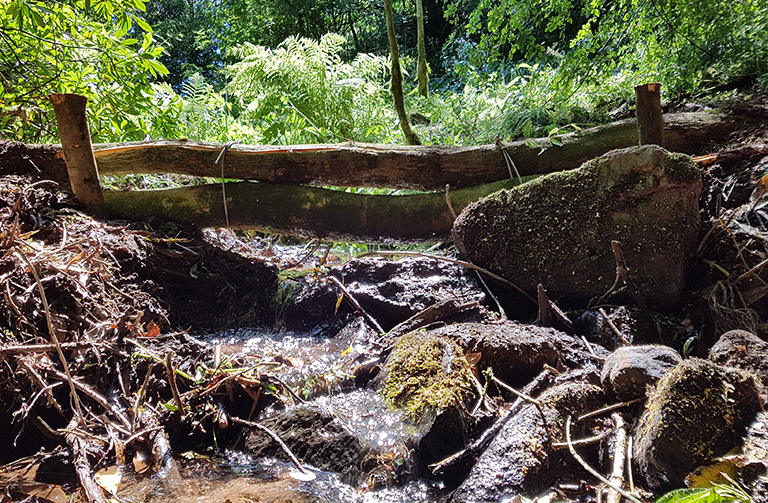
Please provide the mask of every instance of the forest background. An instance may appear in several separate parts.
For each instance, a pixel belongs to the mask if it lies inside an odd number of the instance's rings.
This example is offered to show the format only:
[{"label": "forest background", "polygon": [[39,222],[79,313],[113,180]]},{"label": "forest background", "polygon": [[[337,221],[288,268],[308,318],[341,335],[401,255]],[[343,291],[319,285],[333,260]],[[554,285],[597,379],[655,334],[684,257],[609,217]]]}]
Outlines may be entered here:
[{"label": "forest background", "polygon": [[[79,93],[89,98],[89,121],[94,142],[118,142],[150,138],[189,139],[256,144],[291,144],[353,141],[379,143],[404,143],[389,91],[390,63],[383,0],[0,0],[0,139],[59,143],[52,109],[46,97],[52,93]],[[662,82],[665,102],[728,83],[768,84],[768,3],[762,0],[394,0],[393,9],[404,77],[406,109],[423,144],[468,145],[525,137],[550,136],[613,120],[633,108],[633,86],[647,82]],[[423,3],[426,50],[430,73],[429,96],[418,94],[416,81],[417,1]]]}]

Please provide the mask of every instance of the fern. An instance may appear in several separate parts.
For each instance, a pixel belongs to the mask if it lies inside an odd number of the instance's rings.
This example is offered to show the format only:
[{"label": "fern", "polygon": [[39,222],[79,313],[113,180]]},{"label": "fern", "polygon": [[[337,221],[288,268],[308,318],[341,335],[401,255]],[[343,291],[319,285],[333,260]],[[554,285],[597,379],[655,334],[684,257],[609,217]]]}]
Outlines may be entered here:
[{"label": "fern", "polygon": [[344,63],[340,57],[345,41],[343,36],[328,33],[318,41],[306,38],[290,37],[274,49],[248,44],[237,47],[234,52],[242,60],[227,68],[231,79],[227,90],[240,101],[245,112],[245,119],[262,129],[265,141],[285,143],[326,142],[347,139],[359,140],[366,139],[366,132],[374,125],[382,122],[388,114],[383,79],[386,69],[386,58],[369,55],[360,55],[350,63]]}]

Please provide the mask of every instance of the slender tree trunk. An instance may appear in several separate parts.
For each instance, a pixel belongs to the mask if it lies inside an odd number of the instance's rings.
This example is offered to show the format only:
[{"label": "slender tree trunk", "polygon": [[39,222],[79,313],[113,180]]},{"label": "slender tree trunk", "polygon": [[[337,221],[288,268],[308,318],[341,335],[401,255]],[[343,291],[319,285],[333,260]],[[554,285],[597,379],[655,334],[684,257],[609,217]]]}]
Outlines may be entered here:
[{"label": "slender tree trunk", "polygon": [[393,96],[395,109],[399,118],[400,125],[408,145],[421,145],[420,139],[410,127],[404,104],[402,80],[402,75],[400,67],[399,52],[394,26],[393,16],[391,4],[391,0],[384,0],[386,24],[391,53],[392,64],[391,91]]},{"label": "slender tree trunk", "polygon": [[416,0],[418,52],[418,64],[417,68],[418,84],[418,90],[420,95],[424,97],[428,97],[428,81],[424,24],[424,19],[423,0]]}]

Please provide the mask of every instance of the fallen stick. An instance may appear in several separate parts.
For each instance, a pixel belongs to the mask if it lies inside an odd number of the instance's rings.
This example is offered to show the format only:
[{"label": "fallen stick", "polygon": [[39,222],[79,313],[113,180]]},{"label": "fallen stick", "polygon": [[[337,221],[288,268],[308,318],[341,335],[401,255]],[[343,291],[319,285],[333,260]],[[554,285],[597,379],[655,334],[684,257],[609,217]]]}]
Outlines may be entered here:
[{"label": "fallen stick", "polygon": [[[519,397],[512,405],[493,425],[483,432],[480,437],[467,447],[443,460],[428,466],[434,475],[442,474],[448,469],[469,457],[477,457],[487,446],[501,429],[527,400]],[[524,387],[522,393],[527,396],[540,388],[553,375],[550,370],[544,369],[536,378]]]},{"label": "fallen stick", "polygon": [[76,433],[76,429],[80,421],[77,416],[73,416],[64,433],[64,437],[71,450],[73,458],[73,464],[81,485],[85,493],[86,500],[92,503],[107,503],[102,490],[95,480],[93,471],[87,458],[88,449],[85,441]]},{"label": "fallen stick", "polygon": [[624,480],[624,470],[625,458],[627,454],[627,434],[626,425],[621,414],[616,412],[611,415],[616,432],[614,443],[614,456],[611,476],[609,479],[612,484],[607,497],[607,503],[621,503],[622,494],[613,487],[619,488],[623,486]]}]

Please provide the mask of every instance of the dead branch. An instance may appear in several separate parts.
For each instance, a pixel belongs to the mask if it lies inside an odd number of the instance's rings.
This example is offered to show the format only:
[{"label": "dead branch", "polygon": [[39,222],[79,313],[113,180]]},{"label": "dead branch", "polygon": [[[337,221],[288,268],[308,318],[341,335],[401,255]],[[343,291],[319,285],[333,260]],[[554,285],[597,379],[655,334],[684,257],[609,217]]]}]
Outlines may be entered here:
[{"label": "dead branch", "polygon": [[107,503],[102,490],[95,481],[94,474],[87,456],[88,450],[88,446],[85,440],[75,432],[81,419],[74,416],[73,417],[64,433],[64,437],[72,453],[74,466],[87,500],[92,503]]}]

